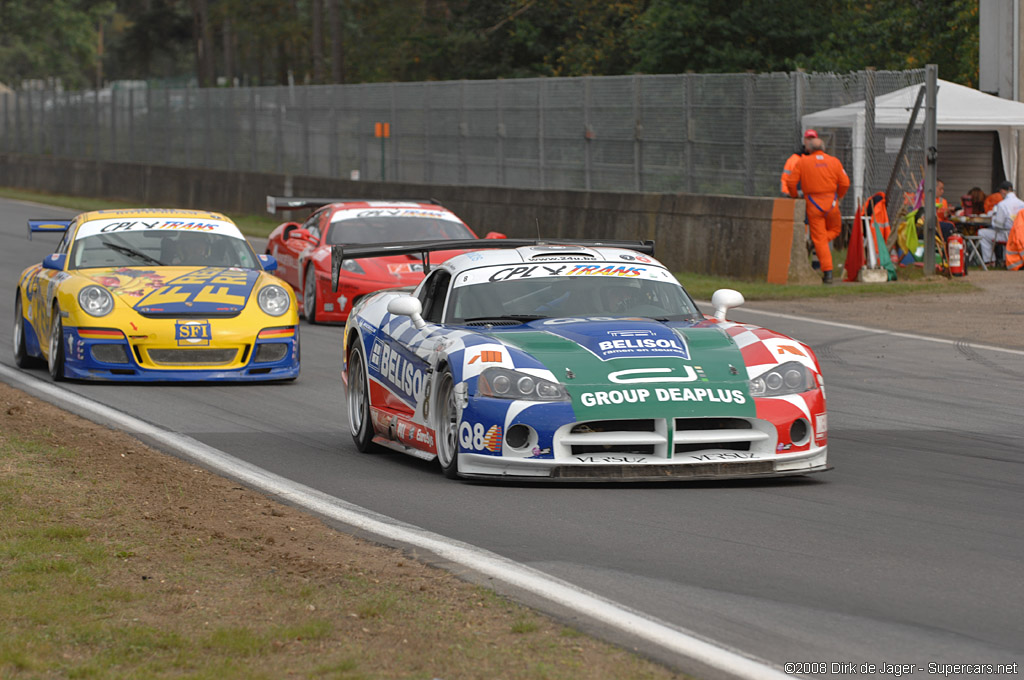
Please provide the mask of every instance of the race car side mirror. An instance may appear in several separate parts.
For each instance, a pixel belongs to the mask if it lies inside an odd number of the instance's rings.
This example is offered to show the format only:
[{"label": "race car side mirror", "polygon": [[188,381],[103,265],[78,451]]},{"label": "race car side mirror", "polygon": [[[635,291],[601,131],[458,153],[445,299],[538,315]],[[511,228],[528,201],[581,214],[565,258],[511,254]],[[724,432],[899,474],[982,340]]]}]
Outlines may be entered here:
[{"label": "race car side mirror", "polygon": [[267,254],[261,254],[258,256],[264,270],[269,272],[274,271],[278,268],[278,264],[277,260],[274,256]]},{"label": "race car side mirror", "polygon": [[398,315],[409,316],[417,329],[423,329],[426,324],[422,316],[422,305],[419,299],[414,296],[408,295],[402,295],[389,301],[387,309],[390,314]]},{"label": "race car side mirror", "polygon": [[62,253],[55,253],[45,257],[42,263],[43,269],[50,269],[59,271],[63,271],[65,264],[67,255]]},{"label": "race car side mirror", "polygon": [[485,239],[503,239],[507,238],[506,234],[500,232],[493,231],[486,233]]},{"label": "race car side mirror", "polygon": [[730,309],[740,306],[745,302],[743,295],[738,291],[731,289],[718,289],[712,296],[712,305],[714,308],[714,318],[721,320],[726,320],[726,312]]}]

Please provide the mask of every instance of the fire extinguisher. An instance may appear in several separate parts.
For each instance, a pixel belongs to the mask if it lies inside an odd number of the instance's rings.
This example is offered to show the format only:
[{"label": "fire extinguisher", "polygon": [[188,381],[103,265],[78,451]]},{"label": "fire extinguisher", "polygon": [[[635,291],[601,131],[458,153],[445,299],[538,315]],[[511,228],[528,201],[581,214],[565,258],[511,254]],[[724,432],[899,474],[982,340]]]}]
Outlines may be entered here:
[{"label": "fire extinguisher", "polygon": [[964,241],[962,236],[958,233],[953,232],[947,239],[947,253],[950,273],[954,276],[963,276],[966,272],[964,253]]}]

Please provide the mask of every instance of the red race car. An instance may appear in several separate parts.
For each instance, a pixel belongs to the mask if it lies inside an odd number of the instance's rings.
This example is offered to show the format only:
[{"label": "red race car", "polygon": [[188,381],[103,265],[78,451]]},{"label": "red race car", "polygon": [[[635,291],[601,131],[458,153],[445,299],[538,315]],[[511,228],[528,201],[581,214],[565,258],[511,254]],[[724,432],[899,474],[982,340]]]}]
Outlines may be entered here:
[{"label": "red race car", "polygon": [[[312,214],[303,222],[286,222],[275,228],[268,238],[267,252],[276,258],[279,266],[275,273],[290,284],[296,293],[300,311],[310,323],[344,323],[355,301],[367,294],[382,289],[417,285],[424,276],[421,258],[411,254],[343,261],[337,292],[331,290],[331,246],[391,242],[476,239],[476,234],[453,213],[432,200],[392,201],[334,198],[304,198],[267,196],[267,211],[273,214],[280,211],[313,210]],[[430,263],[436,264],[465,251],[455,250],[432,253]],[[485,238],[506,238],[502,233],[489,232]]]}]

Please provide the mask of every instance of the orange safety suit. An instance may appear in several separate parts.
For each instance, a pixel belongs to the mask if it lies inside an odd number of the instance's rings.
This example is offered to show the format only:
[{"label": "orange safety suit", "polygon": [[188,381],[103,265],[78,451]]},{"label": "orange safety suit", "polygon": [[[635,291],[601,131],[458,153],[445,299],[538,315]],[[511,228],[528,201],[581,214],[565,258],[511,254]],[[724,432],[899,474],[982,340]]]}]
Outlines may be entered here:
[{"label": "orange safety suit", "polygon": [[806,212],[810,235],[820,262],[822,272],[829,272],[834,268],[828,243],[841,234],[841,214],[838,202],[844,197],[850,186],[850,181],[839,160],[823,151],[814,151],[801,157],[789,177],[788,185],[789,195],[796,198],[798,184],[802,187],[806,200]]},{"label": "orange safety suit", "polygon": [[1020,270],[1024,269],[1024,209],[1017,214],[1008,236],[1005,248],[1005,262],[1007,270]]},{"label": "orange safety suit", "polygon": [[802,154],[798,153],[793,153],[786,161],[780,179],[781,189],[781,193],[785,195],[789,195],[788,179],[796,165],[802,157]]},{"label": "orange safety suit", "polygon": [[1004,197],[1001,193],[997,191],[987,196],[984,203],[984,212],[989,214]]}]

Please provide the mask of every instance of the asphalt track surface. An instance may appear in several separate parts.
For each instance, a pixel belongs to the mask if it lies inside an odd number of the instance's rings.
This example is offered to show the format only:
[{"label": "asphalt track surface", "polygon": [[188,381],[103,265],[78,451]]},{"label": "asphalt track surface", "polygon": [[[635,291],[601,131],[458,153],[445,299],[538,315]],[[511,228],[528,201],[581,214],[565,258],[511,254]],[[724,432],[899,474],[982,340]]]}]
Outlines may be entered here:
[{"label": "asphalt track surface", "polygon": [[[816,349],[827,380],[832,472],[788,480],[588,486],[451,482],[432,464],[395,453],[359,455],[348,436],[340,376],[341,328],[302,325],[302,375],[294,384],[157,386],[64,384],[72,392],[226,452],[254,466],[359,507],[487,551],[554,577],[639,613],[781,670],[788,663],[823,663],[835,675],[840,663],[915,664],[913,675],[933,677],[949,664],[1024,664],[1024,396],[1024,354],[961,341],[955,343],[740,309],[729,318],[764,325],[800,338]],[[0,363],[13,368],[10,331],[16,281],[21,270],[51,252],[57,241],[52,235],[26,239],[26,218],[70,216],[65,210],[0,199],[0,299]],[[726,675],[638,639],[606,623],[591,623],[559,605],[453,565],[454,569],[594,631],[704,677]],[[48,380],[44,370],[31,370],[29,376]],[[953,668],[944,677],[969,677]]]}]

